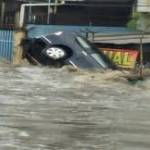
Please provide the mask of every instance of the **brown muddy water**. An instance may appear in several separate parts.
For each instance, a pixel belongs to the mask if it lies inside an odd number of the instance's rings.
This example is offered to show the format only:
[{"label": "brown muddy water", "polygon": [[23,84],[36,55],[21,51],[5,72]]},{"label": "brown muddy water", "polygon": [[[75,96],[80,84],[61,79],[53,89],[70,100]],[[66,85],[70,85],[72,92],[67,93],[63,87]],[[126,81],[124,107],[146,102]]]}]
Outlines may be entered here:
[{"label": "brown muddy water", "polygon": [[145,81],[140,81],[133,85],[128,83],[125,78],[121,77],[125,74],[117,71],[95,72],[95,73],[83,71],[69,71],[68,68],[54,69],[30,66],[13,67],[1,65],[0,68],[0,150],[149,150],[150,148],[150,79],[146,79]]}]

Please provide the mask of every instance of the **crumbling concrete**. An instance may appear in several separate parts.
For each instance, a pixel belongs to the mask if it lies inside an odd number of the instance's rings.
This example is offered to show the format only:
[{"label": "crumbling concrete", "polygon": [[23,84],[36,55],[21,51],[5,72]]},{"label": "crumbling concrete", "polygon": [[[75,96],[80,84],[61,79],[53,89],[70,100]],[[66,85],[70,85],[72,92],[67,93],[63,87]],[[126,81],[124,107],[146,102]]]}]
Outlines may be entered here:
[{"label": "crumbling concrete", "polygon": [[22,40],[26,38],[26,31],[22,29],[19,29],[15,31],[14,34],[14,41],[13,56],[13,63],[14,65],[18,65],[23,63],[23,48],[21,44]]}]

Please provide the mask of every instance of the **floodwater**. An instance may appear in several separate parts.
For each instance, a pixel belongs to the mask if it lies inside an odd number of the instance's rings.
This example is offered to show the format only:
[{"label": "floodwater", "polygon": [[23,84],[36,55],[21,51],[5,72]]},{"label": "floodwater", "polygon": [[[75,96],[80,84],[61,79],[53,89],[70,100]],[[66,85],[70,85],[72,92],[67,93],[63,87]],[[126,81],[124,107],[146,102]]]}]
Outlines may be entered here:
[{"label": "floodwater", "polygon": [[95,73],[84,71],[76,71],[66,68],[57,69],[51,68],[28,66],[14,67],[5,65],[1,65],[0,68],[0,150],[149,150],[150,148],[150,80],[140,81],[135,84],[129,84],[123,76],[125,74],[117,71],[95,72]]}]

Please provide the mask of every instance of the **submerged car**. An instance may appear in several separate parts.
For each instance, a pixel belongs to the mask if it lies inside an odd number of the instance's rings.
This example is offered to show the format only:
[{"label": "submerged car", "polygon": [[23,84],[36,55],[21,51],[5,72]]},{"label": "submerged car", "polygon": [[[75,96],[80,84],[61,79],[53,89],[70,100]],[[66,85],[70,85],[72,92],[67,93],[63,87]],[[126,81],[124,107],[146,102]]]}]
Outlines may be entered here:
[{"label": "submerged car", "polygon": [[101,68],[105,69],[110,68],[114,70],[115,66],[103,52],[98,49],[85,38],[79,34],[75,33],[61,32],[57,32],[55,33],[44,36],[39,37],[37,38],[33,38],[25,40],[24,44],[24,56],[27,57],[30,62],[33,63],[44,65],[60,66],[67,65],[71,65],[76,68],[81,68],[96,69]]}]

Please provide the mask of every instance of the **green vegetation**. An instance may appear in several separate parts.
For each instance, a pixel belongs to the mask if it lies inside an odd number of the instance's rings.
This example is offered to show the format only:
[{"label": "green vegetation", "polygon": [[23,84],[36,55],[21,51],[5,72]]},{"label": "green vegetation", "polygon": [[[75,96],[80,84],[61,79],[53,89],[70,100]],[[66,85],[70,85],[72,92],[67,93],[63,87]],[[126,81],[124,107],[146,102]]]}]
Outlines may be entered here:
[{"label": "green vegetation", "polygon": [[134,12],[131,17],[131,18],[127,24],[127,27],[133,29],[137,29],[142,30],[147,32],[148,30],[150,33],[150,13],[144,13]]},{"label": "green vegetation", "polygon": [[128,23],[127,22],[127,27],[133,29],[137,29],[138,24],[138,20],[139,21],[141,17],[141,13],[135,12],[134,12],[131,17]]}]

